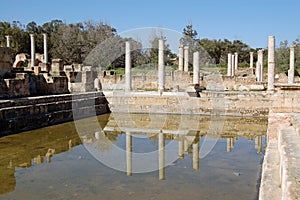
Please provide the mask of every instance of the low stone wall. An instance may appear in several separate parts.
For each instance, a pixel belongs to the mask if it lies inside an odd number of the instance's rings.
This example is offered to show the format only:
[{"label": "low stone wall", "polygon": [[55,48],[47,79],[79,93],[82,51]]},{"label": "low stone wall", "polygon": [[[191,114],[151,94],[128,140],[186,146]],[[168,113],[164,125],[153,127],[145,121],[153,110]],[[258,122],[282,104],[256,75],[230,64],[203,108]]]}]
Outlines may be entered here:
[{"label": "low stone wall", "polygon": [[102,114],[110,112],[106,98],[102,93],[83,93],[85,94],[63,95],[56,95],[37,97],[23,98],[11,100],[0,100],[0,136],[2,136],[23,131],[42,127],[64,122],[73,120],[73,113],[76,112],[76,118],[82,118],[90,116]]},{"label": "low stone wall", "polygon": [[300,195],[300,174],[299,170],[300,160],[300,115],[300,104],[299,99],[300,91],[296,90],[280,90],[273,94],[273,104],[268,117],[268,128],[267,132],[268,140],[266,151],[262,168],[262,176],[260,190],[259,199],[263,200],[274,199],[299,199]]},{"label": "low stone wall", "polygon": [[186,93],[169,92],[159,95],[158,92],[134,92],[130,93],[118,92],[104,92],[106,97],[110,103],[109,105],[112,112],[150,113],[162,113],[185,114],[223,115],[242,116],[268,116],[269,110],[272,105],[272,94],[265,92],[236,92],[206,91],[200,94],[201,98],[191,97]]}]

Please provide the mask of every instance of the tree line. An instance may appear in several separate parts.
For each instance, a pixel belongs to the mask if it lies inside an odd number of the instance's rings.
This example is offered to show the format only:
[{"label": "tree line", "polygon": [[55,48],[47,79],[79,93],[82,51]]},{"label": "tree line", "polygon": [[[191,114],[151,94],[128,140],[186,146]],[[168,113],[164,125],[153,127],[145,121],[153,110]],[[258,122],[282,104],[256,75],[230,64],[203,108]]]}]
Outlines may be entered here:
[{"label": "tree line", "polygon": [[[167,41],[163,34],[158,35],[154,35],[150,42],[154,48],[147,50],[143,50],[141,43],[130,38],[121,38],[117,33],[116,28],[102,22],[85,21],[85,22],[67,24],[61,20],[56,19],[39,26],[34,20],[25,25],[18,21],[8,22],[0,22],[0,46],[6,46],[6,35],[11,35],[11,47],[13,56],[19,53],[25,53],[30,54],[30,38],[29,34],[34,34],[36,42],[36,53],[43,53],[43,33],[48,34],[48,40],[49,58],[61,58],[67,64],[89,62],[92,64],[96,62],[104,67],[116,68],[125,66],[124,60],[125,52],[125,41],[131,41],[134,51],[132,52],[133,66],[138,66],[144,63],[157,63],[157,48],[158,38]],[[232,53],[237,52],[239,55],[239,60],[240,66],[249,67],[249,51],[257,52],[258,49],[251,48],[249,45],[239,40],[231,41],[227,39],[220,40],[203,38],[199,38],[197,30],[194,30],[192,24],[188,24],[183,30],[183,36],[180,42],[190,47],[190,54],[194,51],[200,51],[202,58],[202,64],[211,63],[225,67],[227,63],[227,56],[230,51]],[[279,71],[287,71],[289,62],[289,50],[288,41],[282,41],[276,51],[277,65]],[[112,45],[108,45],[105,50],[106,53],[101,56],[92,55],[88,56],[93,49],[99,44],[107,40],[116,42]],[[165,44],[165,57],[166,64],[171,65],[170,59],[176,57],[176,53],[170,51],[168,44]],[[300,38],[292,42],[296,47],[296,67],[300,65]],[[108,62],[103,62],[104,58],[112,57],[114,59]],[[112,55],[116,52],[124,52],[124,54],[116,55]],[[257,54],[254,54],[254,61],[257,61]],[[264,54],[267,55],[267,50]]]}]

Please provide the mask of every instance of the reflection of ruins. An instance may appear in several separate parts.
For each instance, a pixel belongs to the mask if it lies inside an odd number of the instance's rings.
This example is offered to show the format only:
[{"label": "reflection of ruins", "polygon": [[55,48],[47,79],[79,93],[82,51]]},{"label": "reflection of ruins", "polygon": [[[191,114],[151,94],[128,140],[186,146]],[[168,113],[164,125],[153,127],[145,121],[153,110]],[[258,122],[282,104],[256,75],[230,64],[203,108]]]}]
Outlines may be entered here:
[{"label": "reflection of ruins", "polygon": [[[127,171],[127,175],[130,176],[134,173],[133,156],[135,149],[139,144],[133,138],[139,135],[156,144],[158,158],[157,163],[157,169],[159,169],[158,178],[162,180],[167,178],[165,171],[167,155],[165,149],[166,145],[171,141],[175,142],[177,146],[175,150],[179,159],[184,159],[188,154],[192,159],[192,168],[196,170],[200,169],[200,162],[202,141],[206,138],[220,138],[227,142],[227,151],[233,150],[234,145],[234,141],[240,138],[247,138],[254,141],[254,146],[259,153],[263,152],[262,140],[266,132],[266,126],[267,120],[264,118],[246,118],[198,116],[182,115],[161,115],[133,114],[106,114],[97,117],[98,123],[95,124],[91,118],[80,120],[85,130],[85,135],[78,136],[73,123],[66,123],[6,137],[0,138],[0,174],[1,180],[7,180],[0,183],[0,193],[3,194],[14,190],[16,183],[14,176],[15,168],[20,167],[24,168],[39,164],[49,164],[55,155],[69,150],[73,147],[85,143],[93,143],[97,142],[100,152],[109,152],[120,136],[124,136],[126,159],[125,167]],[[209,131],[211,125],[224,120],[224,122],[219,132]],[[104,137],[113,143],[105,143]],[[94,132],[100,127],[102,131]],[[226,152],[226,147],[223,151]]]},{"label": "reflection of ruins", "polygon": [[[178,155],[177,158],[183,159],[188,154],[192,159],[192,168],[196,170],[200,170],[201,147],[203,147],[203,142],[205,138],[216,139],[220,139],[227,143],[227,150],[225,147],[224,152],[230,152],[233,150],[235,141],[241,138],[246,138],[255,145],[252,147],[256,149],[258,153],[263,153],[263,138],[266,133],[267,121],[265,118],[252,118],[220,117],[180,115],[156,115],[152,116],[147,114],[110,114],[108,121],[101,134],[113,142],[118,137],[125,136],[126,155],[126,162],[124,165],[128,176],[132,176],[134,165],[133,161],[134,159],[135,148],[141,144],[133,140],[134,137],[145,138],[154,142],[155,144],[158,156],[157,165],[157,169],[159,169],[159,179],[162,180],[166,178],[165,173],[165,168],[168,164],[166,162],[166,144],[172,141],[176,143]],[[96,138],[93,133],[87,130],[84,134],[79,136],[84,139],[84,143],[94,144],[102,141]],[[211,131],[212,124],[217,124],[221,124],[220,131],[215,131],[216,126]],[[96,129],[92,124],[86,124],[86,128]],[[98,145],[100,152],[106,151]]]},{"label": "reflection of ruins", "polygon": [[81,142],[78,136],[75,128],[73,123],[65,123],[59,125],[53,126],[32,131],[24,132],[21,134],[14,135],[0,138],[0,184],[0,194],[4,194],[12,191],[15,189],[16,181],[14,176],[15,168],[21,167],[22,168],[27,168],[36,165],[43,164],[47,164],[51,163],[51,160],[54,155],[67,151],[71,148],[80,144]]}]

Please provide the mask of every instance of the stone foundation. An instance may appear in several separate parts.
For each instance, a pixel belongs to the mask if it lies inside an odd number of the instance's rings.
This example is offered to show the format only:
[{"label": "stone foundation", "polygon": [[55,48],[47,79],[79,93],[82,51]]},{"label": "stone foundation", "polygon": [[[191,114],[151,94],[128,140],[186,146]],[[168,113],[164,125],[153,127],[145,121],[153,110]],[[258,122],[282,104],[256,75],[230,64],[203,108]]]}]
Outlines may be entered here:
[{"label": "stone foundation", "polygon": [[201,98],[191,97],[186,92],[165,92],[160,96],[158,92],[134,92],[130,93],[118,92],[104,92],[110,104],[109,105],[112,112],[146,113],[162,113],[185,114],[219,115],[246,116],[268,116],[269,109],[272,105],[271,97],[272,95],[265,92],[237,92],[205,91],[200,94]]},{"label": "stone foundation", "polygon": [[110,112],[106,98],[102,93],[83,93],[85,94],[63,95],[55,95],[38,97],[24,98],[13,100],[4,100],[0,101],[0,136],[8,135],[14,133],[21,132],[27,130],[39,128],[55,124],[73,120],[73,112],[76,112],[76,116],[80,118],[107,113]]}]

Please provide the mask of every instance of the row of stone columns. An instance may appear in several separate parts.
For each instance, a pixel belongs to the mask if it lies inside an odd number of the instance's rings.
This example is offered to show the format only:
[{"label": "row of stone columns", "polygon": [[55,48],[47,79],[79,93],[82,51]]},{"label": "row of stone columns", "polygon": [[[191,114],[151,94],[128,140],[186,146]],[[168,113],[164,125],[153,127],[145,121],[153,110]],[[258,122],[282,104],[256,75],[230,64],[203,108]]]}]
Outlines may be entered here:
[{"label": "row of stone columns", "polygon": [[189,47],[187,46],[183,46],[181,43],[179,46],[178,59],[179,57],[178,61],[179,61],[178,65],[178,69],[179,71],[183,71],[188,72],[189,58]]},{"label": "row of stone columns", "polygon": [[[163,40],[159,40],[158,51],[158,90],[161,94],[164,91],[165,87],[165,75],[164,54],[164,42]],[[131,51],[130,46],[130,42],[126,42],[125,45],[125,90],[129,92],[132,88],[131,73],[131,57],[130,53]],[[188,70],[189,50],[189,46],[183,47],[183,45],[179,45],[179,70],[189,71]],[[194,52],[193,55],[193,84],[199,84],[200,82],[200,73],[199,52]]]},{"label": "row of stone columns", "polygon": [[235,75],[235,71],[238,70],[238,54],[236,51],[234,54],[230,53],[228,53],[228,63],[227,72],[227,76],[233,76]]},{"label": "row of stone columns", "polygon": [[[160,181],[165,179],[165,137],[164,133],[160,132],[158,135],[158,154],[159,160],[158,158],[159,177]],[[132,135],[130,132],[126,132],[126,166],[127,176],[132,176]],[[194,140],[192,144],[193,154],[193,169],[197,170],[199,169],[200,147],[200,138],[194,138]],[[185,144],[186,141],[185,138],[187,136],[179,135],[178,142],[178,154],[179,158],[184,158],[184,153],[185,149],[188,150],[188,144]]]},{"label": "row of stone columns", "polygon": [[[30,34],[31,44],[31,67],[34,67],[35,63],[35,41],[34,34]],[[44,63],[48,63],[48,58],[47,43],[47,34],[43,34],[44,42]]]},{"label": "row of stone columns", "polygon": [[[34,34],[30,34],[31,46],[31,67],[33,67],[35,63],[35,41]],[[48,63],[48,59],[47,44],[47,34],[43,34],[44,42],[44,63]],[[6,37],[6,41],[7,47],[11,47],[10,42],[11,36],[7,35],[4,37]]]},{"label": "row of stone columns", "polygon": [[[267,89],[270,90],[274,90],[275,74],[275,37],[273,36],[269,36],[268,39],[268,84]],[[258,59],[256,65],[256,73],[257,81],[261,83],[262,81],[263,83],[263,50],[259,50],[258,53]],[[290,48],[290,67],[289,72],[288,83],[290,84],[294,83],[294,76],[295,64],[294,66],[295,58],[295,46],[292,45]],[[237,69],[237,57],[236,59],[237,54],[234,55],[230,53],[228,55],[228,66],[227,75],[230,76],[234,76],[234,69]],[[253,68],[253,52],[250,52],[250,68]]]}]

